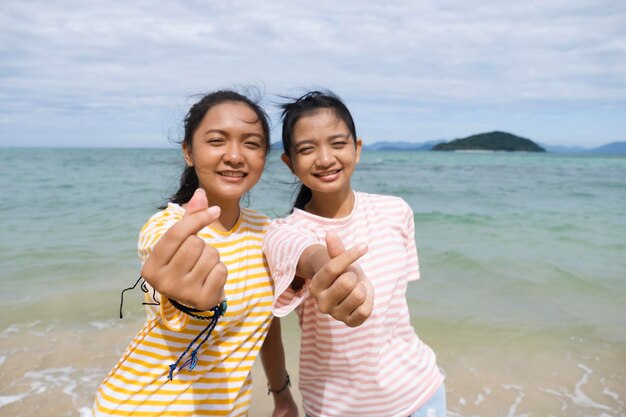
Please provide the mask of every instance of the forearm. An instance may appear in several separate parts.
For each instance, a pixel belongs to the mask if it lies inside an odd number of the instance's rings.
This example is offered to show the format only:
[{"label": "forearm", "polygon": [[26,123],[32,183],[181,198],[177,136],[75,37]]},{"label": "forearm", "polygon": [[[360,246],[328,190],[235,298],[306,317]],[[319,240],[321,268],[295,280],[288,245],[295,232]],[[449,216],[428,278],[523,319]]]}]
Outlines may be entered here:
[{"label": "forearm", "polygon": [[262,363],[269,385],[272,390],[279,390],[284,386],[287,376],[285,360],[285,354],[281,336],[281,326],[279,318],[274,317],[260,353]]},{"label": "forearm", "polygon": [[281,334],[280,318],[273,318],[267,336],[260,353],[262,363],[268,382],[268,390],[272,393],[274,404],[274,411],[271,417],[298,417],[298,410],[296,404],[293,399],[290,389],[290,382],[285,363],[285,357]]}]

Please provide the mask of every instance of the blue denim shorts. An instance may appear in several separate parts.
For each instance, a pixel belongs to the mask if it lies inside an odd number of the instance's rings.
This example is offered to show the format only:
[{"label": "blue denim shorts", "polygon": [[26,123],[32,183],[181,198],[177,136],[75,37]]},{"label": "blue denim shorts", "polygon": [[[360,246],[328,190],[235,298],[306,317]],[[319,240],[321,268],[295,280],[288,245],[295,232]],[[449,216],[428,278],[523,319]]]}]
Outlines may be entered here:
[{"label": "blue denim shorts", "polygon": [[426,403],[409,417],[446,417],[447,410],[446,403],[446,397],[445,386],[443,382],[435,393],[429,400],[427,403]]},{"label": "blue denim shorts", "polygon": [[[445,385],[442,383],[441,385],[432,397],[422,407],[408,417],[446,417],[447,409],[446,404],[446,400]],[[311,417],[307,415],[306,415],[306,417]]]}]

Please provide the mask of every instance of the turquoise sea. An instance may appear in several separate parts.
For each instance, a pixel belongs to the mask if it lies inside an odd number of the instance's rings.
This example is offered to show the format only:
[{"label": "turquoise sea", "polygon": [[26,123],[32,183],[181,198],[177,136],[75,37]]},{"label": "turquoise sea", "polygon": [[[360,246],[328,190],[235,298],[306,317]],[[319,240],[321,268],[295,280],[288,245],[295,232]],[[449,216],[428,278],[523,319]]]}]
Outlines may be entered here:
[{"label": "turquoise sea", "polygon": [[[414,325],[422,339],[433,347],[446,374],[449,416],[626,416],[626,158],[551,154],[396,152],[365,152],[354,178],[353,187],[361,191],[397,195],[407,200],[414,210],[422,279],[410,285],[408,294]],[[143,322],[139,291],[129,294],[125,302],[125,320],[119,320],[120,290],[133,284],[140,271],[135,245],[139,228],[176,187],[182,161],[178,149],[22,149],[0,149],[0,316],[0,416],[85,416],[99,384]],[[274,152],[261,182],[245,200],[248,205],[276,218],[289,212],[294,180]],[[285,325],[286,346],[292,374],[297,374],[297,324],[290,318]]]}]

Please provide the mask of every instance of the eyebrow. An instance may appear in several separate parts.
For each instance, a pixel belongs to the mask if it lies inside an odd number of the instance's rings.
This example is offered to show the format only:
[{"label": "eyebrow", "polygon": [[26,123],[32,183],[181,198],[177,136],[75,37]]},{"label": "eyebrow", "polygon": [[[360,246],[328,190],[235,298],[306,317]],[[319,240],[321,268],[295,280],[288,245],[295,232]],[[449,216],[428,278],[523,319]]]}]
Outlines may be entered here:
[{"label": "eyebrow", "polygon": [[[224,136],[228,136],[228,134],[226,131],[219,129],[209,129],[204,132],[205,135],[212,133],[216,133],[220,134]],[[264,138],[264,135],[258,133],[252,132],[248,133],[246,133],[242,136],[245,138],[252,137],[254,136],[259,138],[262,139]]]},{"label": "eyebrow", "polygon": [[[294,144],[295,146],[299,146],[305,144],[315,143],[315,139],[304,139],[300,140],[294,139]],[[332,135],[326,138],[328,140],[332,140],[340,138],[349,139],[352,135],[349,133],[345,134],[338,134]]]},{"label": "eyebrow", "polygon": [[329,137],[328,139],[333,139],[342,138],[347,139],[351,137],[351,133],[346,133],[348,134],[336,134]]},{"label": "eyebrow", "polygon": [[226,131],[219,129],[209,129],[205,131],[204,134],[215,133],[217,133],[226,136]]}]

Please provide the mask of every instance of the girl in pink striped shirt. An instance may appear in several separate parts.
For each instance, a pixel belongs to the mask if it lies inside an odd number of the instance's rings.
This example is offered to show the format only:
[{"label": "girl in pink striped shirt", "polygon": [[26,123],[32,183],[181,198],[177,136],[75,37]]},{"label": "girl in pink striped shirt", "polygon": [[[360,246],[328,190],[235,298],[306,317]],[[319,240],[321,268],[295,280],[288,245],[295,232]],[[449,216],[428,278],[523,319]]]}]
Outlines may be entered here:
[{"label": "girl in pink striped shirt", "polygon": [[273,312],[278,318],[296,309],[302,331],[300,359],[300,388],[306,413],[312,417],[366,417],[446,416],[444,378],[437,365],[434,352],[419,339],[411,325],[406,296],[407,282],[419,279],[419,269],[414,237],[413,211],[401,198],[357,192],[351,188],[350,180],[360,157],[362,142],[357,138],[354,123],[349,111],[339,98],[331,93],[311,92],[283,106],[283,160],[303,184],[289,217],[273,221],[265,238],[264,249],[275,284]]}]

